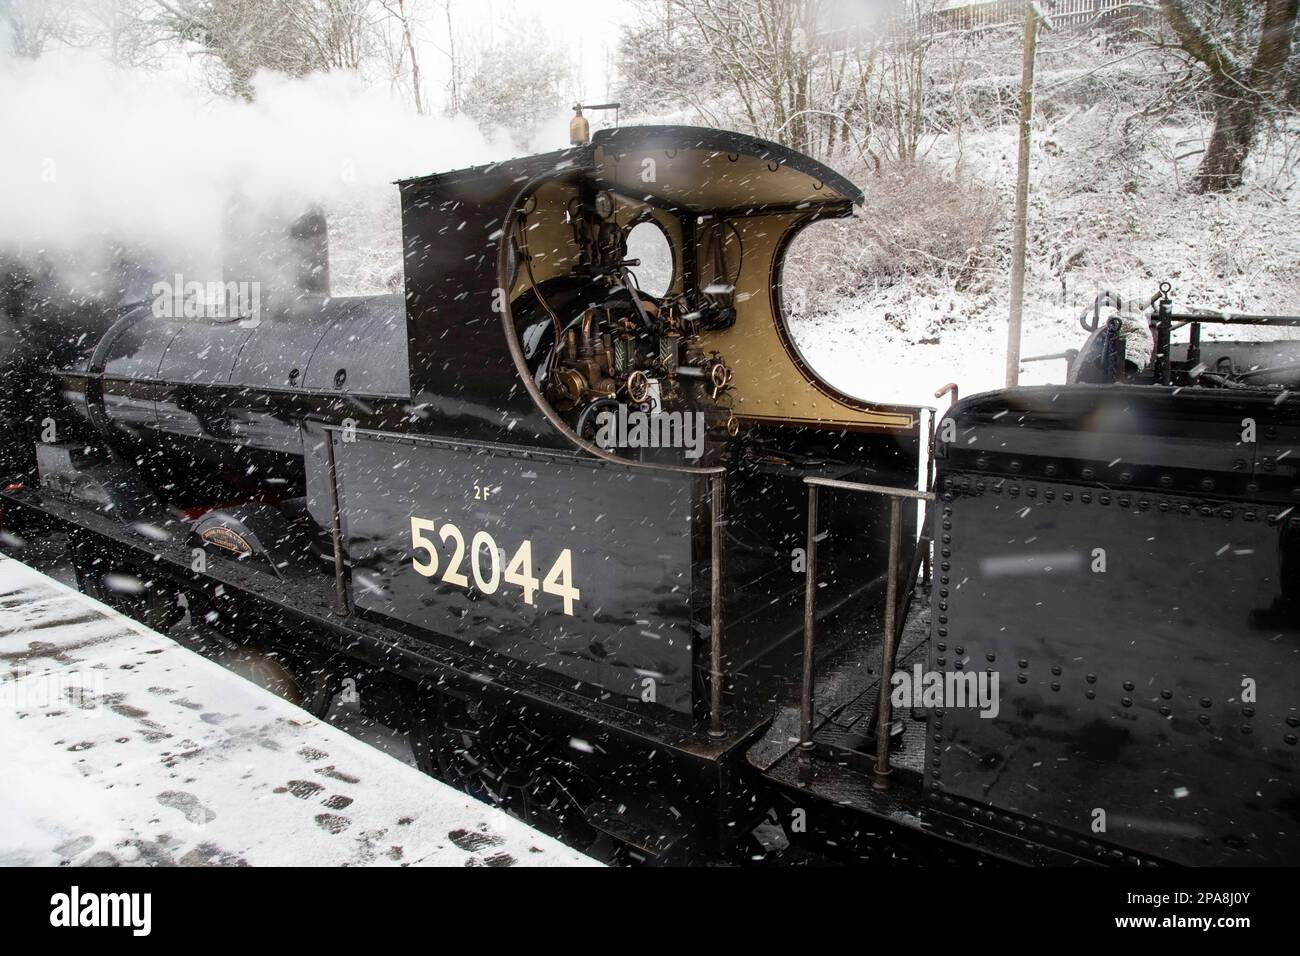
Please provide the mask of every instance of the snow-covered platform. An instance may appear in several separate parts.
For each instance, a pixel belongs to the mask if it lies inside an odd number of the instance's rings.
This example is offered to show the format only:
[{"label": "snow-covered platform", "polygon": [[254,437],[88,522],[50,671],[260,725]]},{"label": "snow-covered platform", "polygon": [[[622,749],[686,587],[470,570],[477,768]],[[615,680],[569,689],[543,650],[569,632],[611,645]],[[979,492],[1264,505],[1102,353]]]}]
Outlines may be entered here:
[{"label": "snow-covered platform", "polygon": [[294,707],[233,673],[15,560],[0,557],[0,865],[235,864],[266,865],[595,865],[590,859]]}]

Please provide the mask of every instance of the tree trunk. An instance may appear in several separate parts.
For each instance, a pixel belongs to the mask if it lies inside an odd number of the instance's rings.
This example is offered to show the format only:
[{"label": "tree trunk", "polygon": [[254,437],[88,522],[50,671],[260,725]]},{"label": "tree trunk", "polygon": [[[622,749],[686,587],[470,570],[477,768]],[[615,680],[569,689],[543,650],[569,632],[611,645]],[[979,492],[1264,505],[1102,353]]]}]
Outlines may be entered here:
[{"label": "tree trunk", "polygon": [[403,33],[404,41],[411,59],[413,98],[417,114],[424,115],[425,111],[422,96],[422,82],[421,73],[413,40],[412,26],[405,7],[405,0],[398,0],[398,7]]},{"label": "tree trunk", "polygon": [[1246,95],[1239,89],[1232,93],[1218,96],[1214,128],[1204,157],[1195,178],[1195,189],[1201,193],[1227,191],[1240,186],[1245,162],[1254,142],[1263,106],[1262,98],[1253,91]]},{"label": "tree trunk", "polygon": [[1199,192],[1227,191],[1240,185],[1244,166],[1254,141],[1261,116],[1278,89],[1287,63],[1300,6],[1300,0],[1266,0],[1258,46],[1252,61],[1248,65],[1238,60],[1219,37],[1214,36],[1194,15],[1187,0],[1161,0],[1161,4],[1183,49],[1209,70],[1216,102],[1214,130],[1195,180],[1195,187]]}]

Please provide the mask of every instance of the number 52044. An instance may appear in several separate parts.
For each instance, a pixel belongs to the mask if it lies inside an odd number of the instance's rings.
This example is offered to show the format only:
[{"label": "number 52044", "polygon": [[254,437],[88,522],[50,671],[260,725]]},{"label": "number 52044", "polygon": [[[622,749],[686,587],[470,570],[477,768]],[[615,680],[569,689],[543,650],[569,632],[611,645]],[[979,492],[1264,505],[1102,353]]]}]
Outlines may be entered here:
[{"label": "number 52044", "polygon": [[[432,578],[439,575],[440,549],[433,539],[435,535],[445,545],[450,543],[452,554],[441,574],[441,581],[466,589],[473,587],[487,595],[496,594],[504,584],[519,586],[525,603],[535,606],[537,591],[562,598],[564,615],[573,616],[575,602],[581,598],[580,590],[573,585],[572,556],[570,548],[563,549],[540,581],[533,573],[532,541],[525,539],[502,569],[503,552],[491,534],[485,531],[475,532],[467,548],[464,532],[457,525],[413,516],[410,520],[411,546],[417,553],[412,559],[412,568],[421,575]],[[426,557],[422,559],[417,552],[423,552]],[[463,571],[467,563],[469,575]]]}]

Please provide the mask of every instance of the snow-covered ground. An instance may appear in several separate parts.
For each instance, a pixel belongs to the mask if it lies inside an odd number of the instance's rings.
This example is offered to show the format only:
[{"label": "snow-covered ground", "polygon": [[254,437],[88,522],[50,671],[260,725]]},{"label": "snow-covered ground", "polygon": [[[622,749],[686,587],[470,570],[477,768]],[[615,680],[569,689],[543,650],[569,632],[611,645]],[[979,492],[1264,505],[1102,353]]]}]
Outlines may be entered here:
[{"label": "snow-covered ground", "polygon": [[[856,303],[828,316],[809,318],[792,324],[795,342],[811,366],[839,389],[864,399],[932,407],[945,406],[948,400],[936,401],[934,391],[948,382],[957,382],[962,396],[1003,387],[1007,341],[1007,318],[990,313],[937,329],[925,315],[928,308],[936,320],[944,314],[939,298],[916,299],[912,304],[916,312],[903,330],[881,319],[882,307],[868,302]],[[1082,347],[1087,337],[1073,311],[1050,306],[1039,312],[1026,305],[1021,352],[1023,357],[1053,354]],[[1230,332],[1208,326],[1203,328],[1203,341],[1232,337],[1243,340],[1299,338],[1300,329],[1286,328],[1233,327]],[[1066,364],[1063,358],[1021,364],[1020,385],[1058,384],[1065,382]],[[1277,303],[1277,311],[1294,305]]]},{"label": "snow-covered ground", "polygon": [[[1090,111],[1076,112],[1036,125],[1021,356],[1027,357],[1080,348],[1087,337],[1077,319],[1101,289],[1114,290],[1130,301],[1149,300],[1163,280],[1172,283],[1175,305],[1251,313],[1300,314],[1300,191],[1294,188],[1293,138],[1262,140],[1246,186],[1228,195],[1196,195],[1185,188],[1199,157],[1178,160],[1179,152],[1206,130],[1180,126],[1163,127],[1125,164],[1110,161],[1106,148],[1113,131]],[[930,159],[978,177],[1001,196],[1002,218],[989,241],[984,263],[976,275],[959,284],[938,276],[911,275],[881,280],[875,288],[823,314],[792,319],[792,336],[812,367],[846,392],[871,400],[933,406],[935,388],[955,380],[963,396],[1003,386],[1009,310],[1010,220],[1016,149],[1013,125],[963,135],[959,148],[948,136],[935,143]],[[1203,340],[1300,338],[1300,330],[1203,326]],[[1062,383],[1065,379],[1065,360],[1022,364],[1021,385]],[[871,178],[859,180],[867,198],[859,215],[874,217]]]},{"label": "snow-covered ground", "polygon": [[486,866],[595,865],[590,859],[294,707],[274,695],[19,562],[0,557],[0,865],[481,865]]}]

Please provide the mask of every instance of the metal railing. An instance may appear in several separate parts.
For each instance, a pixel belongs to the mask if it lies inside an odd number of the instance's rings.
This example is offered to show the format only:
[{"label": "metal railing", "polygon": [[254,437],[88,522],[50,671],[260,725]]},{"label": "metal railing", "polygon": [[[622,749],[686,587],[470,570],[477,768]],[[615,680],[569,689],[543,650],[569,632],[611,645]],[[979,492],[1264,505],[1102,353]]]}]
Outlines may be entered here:
[{"label": "metal railing", "polygon": [[724,676],[722,670],[723,595],[722,588],[723,564],[723,536],[726,523],[723,474],[715,473],[708,476],[709,486],[711,521],[710,547],[711,551],[710,630],[710,715],[709,736],[716,739],[725,736],[722,718]]},{"label": "metal railing", "polygon": [[886,787],[890,771],[889,739],[891,719],[890,683],[889,676],[893,672],[897,648],[897,622],[900,546],[901,505],[903,500],[934,501],[933,492],[805,476],[804,482],[808,487],[808,526],[807,531],[803,663],[801,687],[800,726],[800,748],[805,751],[813,750],[813,710],[816,604],[816,553],[818,533],[818,493],[820,488],[884,495],[890,498],[887,582],[879,701],[877,715],[877,739],[875,767],[876,787]]},{"label": "metal railing", "polygon": [[[970,3],[955,5],[926,15],[922,20],[922,34],[927,35],[968,32],[1023,25],[1026,13],[1025,0],[974,0]],[[1161,13],[1145,0],[1048,0],[1040,5],[1057,30],[1084,27],[1123,14],[1131,18],[1135,24],[1147,25],[1159,17]]]}]

